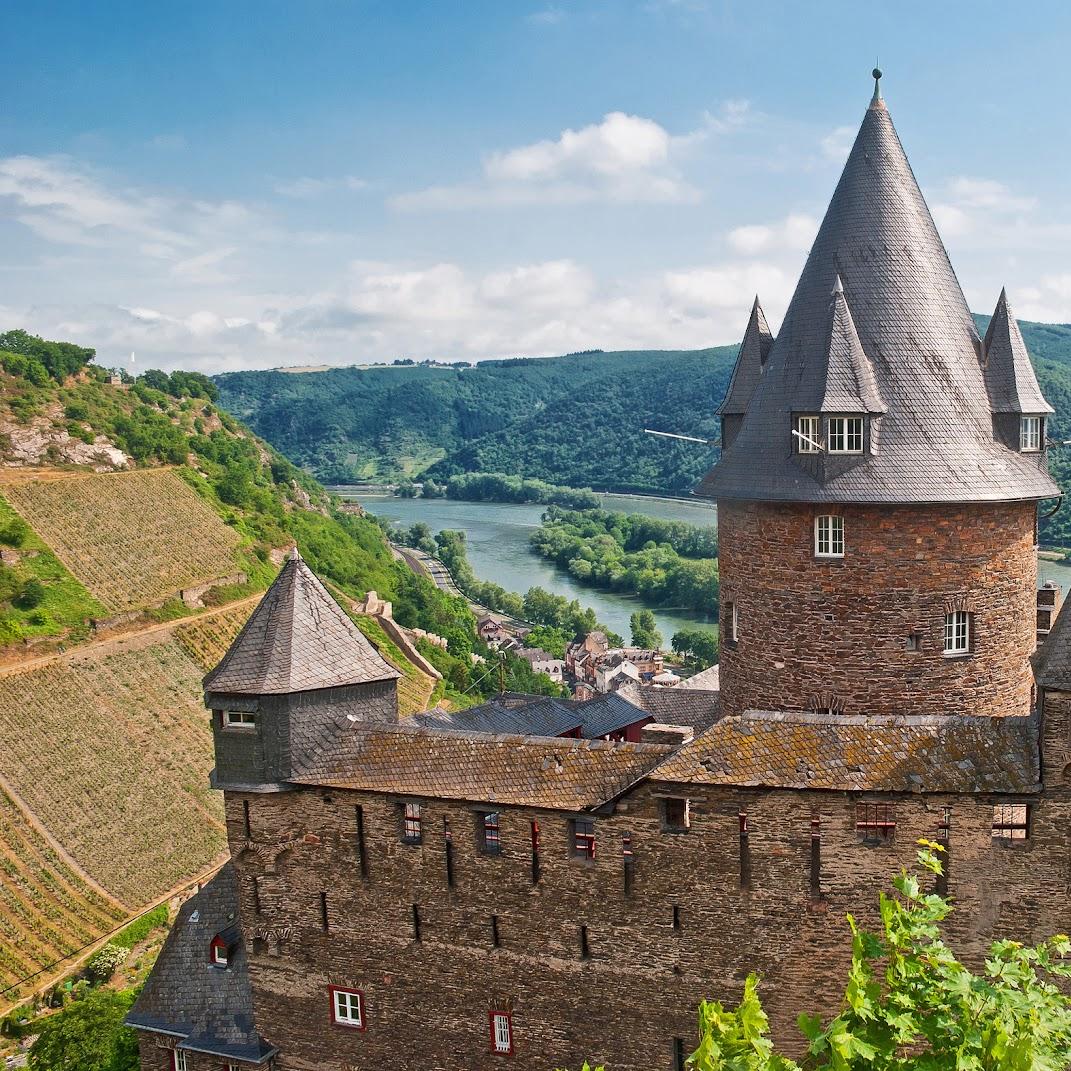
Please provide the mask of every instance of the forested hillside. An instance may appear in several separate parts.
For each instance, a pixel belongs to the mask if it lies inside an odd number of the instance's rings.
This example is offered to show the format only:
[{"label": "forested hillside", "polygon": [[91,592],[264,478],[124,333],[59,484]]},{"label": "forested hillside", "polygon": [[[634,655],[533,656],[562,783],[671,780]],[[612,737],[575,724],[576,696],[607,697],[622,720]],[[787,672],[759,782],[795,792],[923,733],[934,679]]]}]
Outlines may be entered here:
[{"label": "forested hillside", "polygon": [[[644,427],[716,439],[718,428],[714,414],[729,380],[736,346],[694,351],[634,351],[576,354],[553,358],[485,362],[474,368],[411,365],[338,369],[318,373],[246,372],[219,376],[220,404],[246,421],[287,456],[330,483],[427,475],[439,481],[462,472],[508,473],[575,487],[655,493],[687,493],[716,459],[716,449],[646,436]],[[1071,326],[1021,322],[1022,332],[1035,362],[1042,388],[1057,411],[1049,427],[1051,439],[1071,438]],[[1043,523],[1043,537],[1052,544],[1071,545],[1071,507]],[[1063,487],[1071,487],[1070,447],[1052,450],[1052,468]],[[989,317],[975,316],[982,332]]]}]

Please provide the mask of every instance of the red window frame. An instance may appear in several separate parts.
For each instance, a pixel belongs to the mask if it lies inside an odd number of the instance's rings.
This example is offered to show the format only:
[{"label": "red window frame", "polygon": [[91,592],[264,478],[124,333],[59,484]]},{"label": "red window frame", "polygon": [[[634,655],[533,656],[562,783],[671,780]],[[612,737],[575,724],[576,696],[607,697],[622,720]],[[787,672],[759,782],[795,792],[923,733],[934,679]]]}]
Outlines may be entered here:
[{"label": "red window frame", "polygon": [[593,819],[579,818],[573,820],[573,842],[572,847],[573,855],[580,858],[594,860],[596,856],[596,838],[595,823]]},{"label": "red window frame", "polygon": [[[332,986],[328,986],[330,1002],[329,1011],[331,1024],[341,1028],[362,1032],[366,1031],[367,1023],[366,1007],[363,990],[342,986]],[[337,993],[344,993],[351,996],[355,995],[358,999],[359,1023],[354,1023],[346,1021],[340,1021],[337,1016],[338,1009],[337,998]]]},{"label": "red window frame", "polygon": [[[495,1055],[510,1056],[514,1055],[514,1043],[512,1027],[512,1016],[510,1012],[500,1008],[490,1008],[489,1013],[490,1049]],[[508,1048],[503,1049],[498,1046],[497,1021],[499,1017],[505,1019],[508,1042]]]},{"label": "red window frame", "polygon": [[500,812],[486,812],[482,813],[483,850],[489,854],[500,854],[501,847]]},{"label": "red window frame", "polygon": [[1029,803],[1008,803],[994,804],[993,812],[992,836],[994,840],[1023,842],[1029,839],[1029,832],[1030,810]]},{"label": "red window frame", "polygon": [[[226,969],[229,965],[229,952],[227,944],[218,935],[210,942],[209,959],[211,966]],[[218,958],[220,952],[222,952],[222,959]]]},{"label": "red window frame", "polygon": [[891,802],[857,802],[856,807],[856,828],[859,839],[866,843],[892,844],[895,838],[896,822],[896,804]]},{"label": "red window frame", "polygon": [[422,842],[422,811],[420,802],[410,802],[401,804],[402,826],[402,840],[406,843],[417,844]]}]

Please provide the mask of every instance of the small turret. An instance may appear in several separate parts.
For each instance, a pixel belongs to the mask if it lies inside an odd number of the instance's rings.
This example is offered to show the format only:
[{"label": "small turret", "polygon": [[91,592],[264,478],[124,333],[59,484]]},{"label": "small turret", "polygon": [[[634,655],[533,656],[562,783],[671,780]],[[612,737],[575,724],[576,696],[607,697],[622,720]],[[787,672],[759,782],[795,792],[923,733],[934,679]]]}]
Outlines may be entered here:
[{"label": "small turret", "polygon": [[206,706],[212,710],[216,760],[214,787],[266,791],[280,790],[292,776],[296,776],[335,735],[357,722],[391,723],[397,721],[397,670],[384,660],[311,571],[295,548],[277,577],[218,666],[204,680]]},{"label": "small turret", "polygon": [[722,447],[727,450],[738,431],[744,414],[761,377],[774,340],[759,300],[756,296],[726,395],[718,411],[722,419]]}]

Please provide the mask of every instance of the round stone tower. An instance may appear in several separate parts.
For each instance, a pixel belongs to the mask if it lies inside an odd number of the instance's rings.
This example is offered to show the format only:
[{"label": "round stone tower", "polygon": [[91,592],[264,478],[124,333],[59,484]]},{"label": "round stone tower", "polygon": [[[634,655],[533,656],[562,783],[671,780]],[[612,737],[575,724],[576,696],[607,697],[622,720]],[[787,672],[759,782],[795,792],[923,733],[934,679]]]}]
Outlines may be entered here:
[{"label": "round stone tower", "polygon": [[1037,502],[1060,494],[1046,469],[1045,421],[1051,409],[1041,394],[1017,325],[1003,292],[985,337],[981,339],[877,87],[778,335],[773,339],[756,302],[722,411],[723,455],[697,492],[718,502],[722,712],[734,716],[750,709],[836,712],[848,715],[1011,715],[1028,713],[1032,704],[1031,654],[1035,645]]}]

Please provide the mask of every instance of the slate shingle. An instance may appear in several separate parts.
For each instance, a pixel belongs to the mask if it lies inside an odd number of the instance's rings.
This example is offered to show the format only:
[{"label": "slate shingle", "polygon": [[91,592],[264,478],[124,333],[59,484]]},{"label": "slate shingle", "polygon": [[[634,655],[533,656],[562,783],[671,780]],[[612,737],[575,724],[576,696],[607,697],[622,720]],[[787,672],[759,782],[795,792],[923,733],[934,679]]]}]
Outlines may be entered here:
[{"label": "slate shingle", "polygon": [[[981,342],[959,285],[883,101],[877,99],[868,110],[738,433],[695,493],[709,498],[780,501],[886,503],[994,501],[1043,498],[1059,494],[1041,454],[1024,454],[996,440],[980,356]],[[829,300],[838,274],[843,281],[846,302],[887,412],[871,418],[871,453],[842,464],[836,459],[803,459],[792,451],[791,422],[799,400],[812,398],[826,374]]]},{"label": "slate shingle", "polygon": [[179,1038],[177,1049],[211,1054],[227,1059],[258,1064],[267,1062],[276,1050],[259,1036],[255,1026],[245,947],[239,936],[231,951],[226,970],[210,965],[209,948],[215,935],[227,932],[234,936],[238,910],[237,884],[232,865],[226,864],[200,892],[183,903],[149,977],[125,1021],[135,1028],[166,1033]]},{"label": "slate shingle", "polygon": [[398,678],[401,674],[384,660],[303,561],[295,549],[219,665],[204,680],[205,691],[242,695],[288,694]]},{"label": "slate shingle", "polygon": [[651,773],[653,781],[810,789],[973,793],[1021,793],[1038,791],[1040,779],[1036,720],[1032,717],[900,716],[857,716],[800,712],[747,711],[744,715],[724,718],[679,750]]},{"label": "slate shingle", "polygon": [[673,750],[669,745],[615,743],[591,740],[484,734],[403,726],[388,728],[359,727],[339,738],[334,747],[320,757],[315,767],[292,780],[300,783],[406,795],[539,807],[566,811],[595,809],[632,785]]},{"label": "slate shingle", "polygon": [[744,414],[760,378],[773,343],[773,336],[756,295],[728,389],[718,412],[721,416]]},{"label": "slate shingle", "polygon": [[1055,411],[1042,394],[1017,322],[1009,306],[1006,292],[1003,288],[984,340],[984,354],[985,382],[989,392],[992,411],[998,413],[1043,414]]}]

